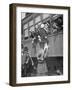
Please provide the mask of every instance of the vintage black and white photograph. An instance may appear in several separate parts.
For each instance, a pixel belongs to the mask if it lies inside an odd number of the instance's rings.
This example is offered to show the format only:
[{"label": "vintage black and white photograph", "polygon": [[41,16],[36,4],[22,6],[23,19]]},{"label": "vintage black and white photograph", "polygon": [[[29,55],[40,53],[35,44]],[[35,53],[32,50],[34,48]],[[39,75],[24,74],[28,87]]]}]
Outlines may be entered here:
[{"label": "vintage black and white photograph", "polygon": [[18,4],[12,4],[11,8],[11,13],[10,15],[13,15],[13,18],[10,16],[11,18],[11,28],[10,26],[11,31],[10,34],[12,39],[10,44],[11,48],[10,66],[11,70],[10,75],[10,83],[14,85],[40,85],[44,84],[61,83],[66,83],[70,82],[70,9],[69,7],[55,6],[37,5]]},{"label": "vintage black and white photograph", "polygon": [[28,77],[45,76],[52,76],[63,75],[63,15],[61,14],[57,14],[41,13],[27,13],[21,12],[21,77]]}]

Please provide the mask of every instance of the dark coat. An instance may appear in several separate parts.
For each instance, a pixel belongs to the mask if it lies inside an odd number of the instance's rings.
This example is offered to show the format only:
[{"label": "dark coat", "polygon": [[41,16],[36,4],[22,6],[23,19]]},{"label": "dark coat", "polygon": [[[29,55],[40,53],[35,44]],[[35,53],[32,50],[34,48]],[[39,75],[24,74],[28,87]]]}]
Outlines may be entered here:
[{"label": "dark coat", "polygon": [[28,60],[27,64],[25,61],[24,66],[24,76],[31,76],[32,70],[33,72],[33,67],[32,62],[30,57],[29,57],[25,59],[29,59]]}]

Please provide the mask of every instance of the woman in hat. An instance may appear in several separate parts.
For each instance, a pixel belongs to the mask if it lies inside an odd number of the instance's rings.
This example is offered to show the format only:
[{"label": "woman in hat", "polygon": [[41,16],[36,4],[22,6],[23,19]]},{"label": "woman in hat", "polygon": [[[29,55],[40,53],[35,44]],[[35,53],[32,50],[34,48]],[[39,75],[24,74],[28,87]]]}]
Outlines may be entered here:
[{"label": "woman in hat", "polygon": [[34,63],[32,59],[29,54],[28,47],[24,47],[24,76],[31,76],[32,70],[33,72]]}]

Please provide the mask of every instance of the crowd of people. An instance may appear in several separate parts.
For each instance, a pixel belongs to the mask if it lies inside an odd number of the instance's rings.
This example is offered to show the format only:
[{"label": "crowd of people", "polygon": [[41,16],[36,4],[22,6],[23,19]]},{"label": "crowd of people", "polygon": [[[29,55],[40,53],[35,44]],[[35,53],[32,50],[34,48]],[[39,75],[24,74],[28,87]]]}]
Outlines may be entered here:
[{"label": "crowd of people", "polygon": [[[22,63],[22,77],[28,77],[28,76],[31,76],[32,73],[34,72],[35,73],[36,72],[36,76],[40,74],[44,74],[45,72],[47,72],[47,67],[46,67],[46,64],[44,59],[45,58],[48,50],[48,48],[47,45],[45,44],[45,48],[43,49],[42,48],[37,52],[37,57],[36,58],[37,61],[36,62],[37,62],[37,68],[34,61],[32,58],[29,53],[28,47],[24,47],[24,49],[22,53],[23,53],[23,56],[24,58],[23,58],[23,63]],[[34,71],[35,71],[35,72]]]}]

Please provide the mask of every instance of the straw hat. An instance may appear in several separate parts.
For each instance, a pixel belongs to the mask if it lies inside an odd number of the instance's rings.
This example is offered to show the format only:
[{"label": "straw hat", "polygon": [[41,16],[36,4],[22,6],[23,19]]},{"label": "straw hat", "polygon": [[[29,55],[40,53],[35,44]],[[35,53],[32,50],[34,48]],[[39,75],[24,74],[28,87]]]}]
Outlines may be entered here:
[{"label": "straw hat", "polygon": [[41,24],[41,28],[44,28],[44,24]]}]

